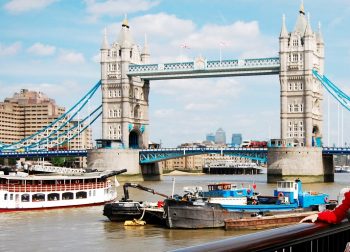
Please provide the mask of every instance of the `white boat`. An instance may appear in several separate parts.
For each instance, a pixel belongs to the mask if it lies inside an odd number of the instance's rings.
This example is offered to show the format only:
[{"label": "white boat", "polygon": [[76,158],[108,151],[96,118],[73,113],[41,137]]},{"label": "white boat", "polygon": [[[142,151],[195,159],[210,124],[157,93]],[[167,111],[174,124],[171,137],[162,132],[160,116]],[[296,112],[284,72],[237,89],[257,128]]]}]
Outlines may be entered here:
[{"label": "white boat", "polygon": [[102,204],[115,200],[117,197],[116,187],[120,185],[114,176],[126,171],[125,169],[120,171],[114,171],[94,172],[75,175],[55,175],[51,174],[37,175],[29,175],[23,172],[13,172],[5,175],[4,172],[0,172],[0,212],[41,209],[46,209],[68,207],[86,206]]}]

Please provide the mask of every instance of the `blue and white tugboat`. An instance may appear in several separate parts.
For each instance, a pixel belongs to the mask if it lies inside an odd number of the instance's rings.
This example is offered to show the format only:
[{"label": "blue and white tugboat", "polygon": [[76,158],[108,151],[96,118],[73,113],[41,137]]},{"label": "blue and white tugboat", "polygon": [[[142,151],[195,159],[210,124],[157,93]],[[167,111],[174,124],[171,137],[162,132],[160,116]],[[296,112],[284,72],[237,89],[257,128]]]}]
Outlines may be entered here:
[{"label": "blue and white tugboat", "polygon": [[328,194],[313,192],[302,192],[302,185],[300,180],[294,181],[282,181],[278,182],[273,196],[260,196],[250,188],[246,189],[231,187],[224,187],[224,183],[216,186],[210,185],[208,192],[199,192],[187,195],[180,199],[166,199],[164,202],[164,215],[166,219],[166,225],[170,228],[205,228],[224,227],[225,224],[224,219],[235,219],[248,218],[258,214],[262,215],[267,214],[293,213],[301,211],[308,211],[320,208],[325,208],[329,201]]}]

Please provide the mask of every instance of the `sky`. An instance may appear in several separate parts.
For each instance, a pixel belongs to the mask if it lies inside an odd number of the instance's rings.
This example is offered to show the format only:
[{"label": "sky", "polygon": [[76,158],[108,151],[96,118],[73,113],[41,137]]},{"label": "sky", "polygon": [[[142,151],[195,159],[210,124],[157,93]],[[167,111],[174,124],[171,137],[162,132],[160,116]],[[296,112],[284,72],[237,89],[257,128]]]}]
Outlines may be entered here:
[{"label": "sky", "polygon": [[[10,96],[24,88],[43,92],[56,100],[57,104],[69,108],[77,102],[100,78],[99,53],[105,27],[110,43],[116,41],[125,15],[127,14],[131,32],[136,43],[142,47],[146,33],[151,55],[151,63],[176,62],[184,60],[191,60],[200,55],[210,60],[219,60],[221,51],[222,59],[256,58],[263,57],[278,57],[278,37],[281,29],[282,15],[285,14],[288,31],[293,31],[301,0],[127,0],[0,0],[0,100]],[[242,133],[244,139],[264,140],[280,137],[280,92],[278,76],[239,77],[151,81],[149,114],[150,118],[150,141],[161,142],[164,147],[175,147],[181,143],[203,141],[207,133],[215,132],[218,128],[224,128],[229,143],[232,133]],[[310,20],[313,30],[317,30],[320,21],[325,44],[325,75],[349,95],[350,93],[349,67],[350,59],[350,0],[304,0],[305,11],[310,13]],[[350,115],[349,111],[339,109],[334,99],[325,94],[324,105],[324,122],[323,133],[324,145],[343,145],[350,142]],[[101,121],[97,121],[93,127],[93,139],[101,137]],[[90,106],[101,103],[100,91]],[[181,44],[186,44],[189,48],[182,49]]]}]

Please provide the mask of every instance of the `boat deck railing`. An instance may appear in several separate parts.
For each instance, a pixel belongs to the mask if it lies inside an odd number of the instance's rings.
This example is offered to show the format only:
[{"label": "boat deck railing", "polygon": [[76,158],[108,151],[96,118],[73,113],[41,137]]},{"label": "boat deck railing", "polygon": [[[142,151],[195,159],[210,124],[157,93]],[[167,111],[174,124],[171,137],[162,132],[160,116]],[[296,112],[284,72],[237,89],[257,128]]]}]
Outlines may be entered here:
[{"label": "boat deck railing", "polygon": [[344,221],[340,224],[334,225],[330,225],[323,223],[302,223],[284,227],[267,230],[255,233],[207,243],[195,246],[174,250],[178,252],[180,251],[193,252],[206,251],[225,252],[229,251],[234,252],[250,252],[254,251],[259,252],[289,252],[293,251],[302,252],[326,252],[330,251],[335,252],[343,252],[345,249],[348,242],[350,242],[350,224],[348,221]]},{"label": "boat deck railing", "polygon": [[18,185],[4,184],[0,184],[0,190],[10,192],[43,192],[64,191],[69,191],[84,190],[95,189],[106,188],[108,182],[97,182],[93,183],[85,183],[67,184],[45,185]]}]

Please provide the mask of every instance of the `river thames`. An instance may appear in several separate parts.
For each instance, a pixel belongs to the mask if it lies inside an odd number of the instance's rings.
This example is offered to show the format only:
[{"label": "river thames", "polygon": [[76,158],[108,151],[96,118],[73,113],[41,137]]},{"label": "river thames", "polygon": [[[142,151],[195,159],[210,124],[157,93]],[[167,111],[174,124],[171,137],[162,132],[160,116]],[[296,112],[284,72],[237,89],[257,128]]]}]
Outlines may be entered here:
[{"label": "river thames", "polygon": [[[4,213],[0,214],[0,251],[102,251],[166,251],[244,234],[249,232],[226,231],[222,229],[187,230],[172,230],[160,227],[149,225],[142,227],[124,227],[122,223],[111,222],[102,214],[103,206],[35,211]],[[163,176],[162,181],[150,182],[141,182],[142,185],[153,188],[157,191],[170,195],[172,190],[172,181],[175,177],[175,193],[182,194],[183,186],[202,186],[205,190],[207,184],[213,182],[231,182],[240,185],[248,186],[254,182],[257,184],[257,190],[262,194],[271,195],[276,184],[266,184],[266,173],[257,175],[209,175],[187,176]],[[350,185],[350,174],[344,173],[335,175],[335,183],[302,184],[304,192],[310,190],[328,193],[331,199],[335,199],[340,189]],[[131,199],[138,200],[156,201],[162,198],[130,187],[129,192]],[[121,185],[118,189],[118,199],[123,195]]]}]

